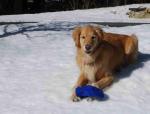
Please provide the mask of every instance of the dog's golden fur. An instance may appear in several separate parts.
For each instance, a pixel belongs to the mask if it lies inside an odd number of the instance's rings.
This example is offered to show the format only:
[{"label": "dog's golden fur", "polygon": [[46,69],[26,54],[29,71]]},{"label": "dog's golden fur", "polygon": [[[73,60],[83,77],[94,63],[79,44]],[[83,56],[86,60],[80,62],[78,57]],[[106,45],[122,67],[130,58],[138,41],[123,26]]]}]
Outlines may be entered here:
[{"label": "dog's golden fur", "polygon": [[124,50],[125,58],[126,59],[125,62],[126,65],[133,63],[136,61],[138,53],[138,42],[137,38],[134,34],[130,36],[126,35],[119,34],[109,33],[105,33],[104,31],[104,40],[112,44],[112,45],[116,45],[120,46],[117,48],[122,48]]},{"label": "dog's golden fur", "polygon": [[[77,64],[80,70],[80,75],[76,84],[75,87],[77,87],[89,84],[98,87],[102,89],[108,86],[113,82],[115,70],[119,69],[122,65],[131,63],[136,60],[138,48],[137,40],[136,36],[131,36],[123,35],[108,33],[104,32],[101,28],[93,26],[87,25],[88,26],[79,27],[75,28],[72,35],[76,46],[77,51],[76,58]],[[72,100],[76,100],[77,96],[73,91]],[[90,45],[90,51],[85,49],[86,45]]]}]

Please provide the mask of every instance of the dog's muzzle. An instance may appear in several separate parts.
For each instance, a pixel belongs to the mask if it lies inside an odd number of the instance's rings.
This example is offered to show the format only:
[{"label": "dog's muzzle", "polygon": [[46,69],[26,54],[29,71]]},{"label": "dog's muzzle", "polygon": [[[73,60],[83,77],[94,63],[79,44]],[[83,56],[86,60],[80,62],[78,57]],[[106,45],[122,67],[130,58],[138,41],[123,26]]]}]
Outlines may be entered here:
[{"label": "dog's muzzle", "polygon": [[85,47],[85,51],[87,54],[91,53],[92,45],[90,44],[86,44]]}]

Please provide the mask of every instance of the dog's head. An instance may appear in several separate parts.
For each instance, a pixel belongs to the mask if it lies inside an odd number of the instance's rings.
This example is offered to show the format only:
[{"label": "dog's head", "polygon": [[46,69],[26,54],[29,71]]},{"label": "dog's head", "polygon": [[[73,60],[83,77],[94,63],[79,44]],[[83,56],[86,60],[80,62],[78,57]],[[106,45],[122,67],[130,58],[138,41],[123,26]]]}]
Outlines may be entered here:
[{"label": "dog's head", "polygon": [[103,31],[100,27],[88,25],[86,26],[80,27],[76,27],[73,32],[72,36],[75,42],[77,48],[81,48],[81,50],[88,54],[92,53],[94,50],[102,40],[103,38]]}]

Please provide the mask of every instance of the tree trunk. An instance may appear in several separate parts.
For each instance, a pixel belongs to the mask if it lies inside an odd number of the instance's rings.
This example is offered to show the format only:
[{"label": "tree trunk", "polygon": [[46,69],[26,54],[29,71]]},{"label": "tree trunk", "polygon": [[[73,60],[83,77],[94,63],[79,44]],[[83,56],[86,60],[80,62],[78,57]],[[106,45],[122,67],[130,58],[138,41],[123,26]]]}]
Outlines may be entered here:
[{"label": "tree trunk", "polygon": [[40,12],[45,10],[45,5],[44,7],[45,1],[46,0],[34,0],[34,3],[33,8],[34,12]]},{"label": "tree trunk", "polygon": [[15,15],[16,14],[23,13],[23,0],[15,0],[14,3],[14,7],[13,7]]}]

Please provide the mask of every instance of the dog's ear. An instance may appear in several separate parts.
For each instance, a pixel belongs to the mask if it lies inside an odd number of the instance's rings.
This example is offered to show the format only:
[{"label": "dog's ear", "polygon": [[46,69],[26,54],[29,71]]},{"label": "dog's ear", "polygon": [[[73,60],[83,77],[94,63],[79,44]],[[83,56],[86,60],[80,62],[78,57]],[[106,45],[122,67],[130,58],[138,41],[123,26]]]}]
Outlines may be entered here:
[{"label": "dog's ear", "polygon": [[104,32],[99,26],[95,26],[94,28],[96,33],[97,33],[99,40],[103,40],[104,38]]},{"label": "dog's ear", "polygon": [[72,36],[76,46],[79,48],[81,47],[80,44],[80,37],[81,31],[81,27],[76,27],[73,31]]}]

